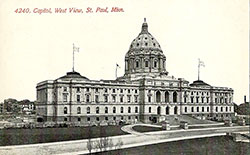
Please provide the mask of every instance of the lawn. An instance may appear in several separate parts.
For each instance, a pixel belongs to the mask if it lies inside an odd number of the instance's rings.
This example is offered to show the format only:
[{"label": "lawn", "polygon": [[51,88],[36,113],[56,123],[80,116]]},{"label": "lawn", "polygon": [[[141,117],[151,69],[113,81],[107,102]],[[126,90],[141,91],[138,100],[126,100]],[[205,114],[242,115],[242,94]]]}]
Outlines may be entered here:
[{"label": "lawn", "polygon": [[185,140],[173,142],[163,143],[153,145],[149,145],[138,147],[124,149],[107,152],[98,153],[98,154],[103,155],[131,155],[129,154],[138,155],[168,155],[166,154],[175,155],[208,155],[245,155],[250,154],[250,150],[249,143],[234,142],[231,137],[223,136],[218,137],[204,138],[197,139]]},{"label": "lawn", "polygon": [[41,143],[52,142],[60,141],[77,140],[91,138],[110,136],[121,135],[128,134],[121,130],[121,126],[96,126],[92,127],[82,127],[60,128],[50,128],[28,129],[4,129],[0,130],[0,146],[14,145],[29,144]]},{"label": "lawn", "polygon": [[131,128],[134,128],[132,129],[138,132],[147,132],[160,131],[164,131],[162,130],[164,129],[155,127],[143,126],[135,126]]}]

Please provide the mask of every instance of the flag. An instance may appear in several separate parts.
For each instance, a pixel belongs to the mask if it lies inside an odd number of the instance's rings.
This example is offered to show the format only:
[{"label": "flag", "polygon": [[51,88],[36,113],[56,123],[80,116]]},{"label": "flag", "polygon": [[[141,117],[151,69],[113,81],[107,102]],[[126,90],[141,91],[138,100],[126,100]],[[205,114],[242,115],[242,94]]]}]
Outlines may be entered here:
[{"label": "flag", "polygon": [[205,67],[205,66],[204,62],[199,59],[199,66]]},{"label": "flag", "polygon": [[75,47],[73,43],[73,51],[75,52],[79,52],[79,47]]},{"label": "flag", "polygon": [[120,68],[120,67],[116,62],[116,67]]}]

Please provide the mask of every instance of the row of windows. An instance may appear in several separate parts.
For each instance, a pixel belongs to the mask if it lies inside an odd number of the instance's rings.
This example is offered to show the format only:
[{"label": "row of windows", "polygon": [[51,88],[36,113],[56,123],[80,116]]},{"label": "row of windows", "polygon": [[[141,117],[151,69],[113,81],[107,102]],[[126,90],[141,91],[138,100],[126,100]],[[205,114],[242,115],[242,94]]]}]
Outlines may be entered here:
[{"label": "row of windows", "polygon": [[[95,108],[95,113],[98,114],[100,113],[100,108],[98,107]],[[77,114],[81,114],[81,107],[77,107]],[[66,107],[64,107],[64,114],[68,114],[68,108]],[[91,111],[90,107],[87,107],[86,111],[87,109],[87,114],[90,114],[91,112]],[[120,113],[124,113],[124,107],[120,107]],[[128,107],[127,112],[130,113],[132,112],[132,108],[130,107]],[[105,113],[109,113],[109,108],[107,107],[105,107]],[[116,107],[113,107],[112,112],[115,113],[116,113]],[[139,109],[138,111],[138,107],[135,107],[135,113],[138,113]]]},{"label": "row of windows", "polygon": [[[156,101],[157,103],[161,102],[161,95],[160,91],[157,91],[156,94]],[[174,92],[172,98],[173,102],[176,103],[177,102],[177,98],[178,96],[177,92]],[[169,93],[167,90],[165,93],[165,102],[169,102],[170,96],[169,97]],[[151,102],[151,98],[149,95],[148,100],[148,102]]]},{"label": "row of windows", "polygon": [[[201,95],[204,96],[204,94],[207,95],[209,95],[209,92],[201,92]],[[191,91],[191,95],[194,95],[195,92]],[[199,92],[196,92],[196,95],[199,95]]]},{"label": "row of windows", "polygon": [[[215,98],[215,103],[228,103],[228,99],[226,98]],[[229,103],[231,103],[231,98],[229,98]]]},{"label": "row of windows", "polygon": [[[204,98],[206,97],[201,97],[201,103],[205,103],[203,102],[209,103],[209,97]],[[200,99],[200,97],[196,97],[196,103],[199,103]],[[194,97],[190,97],[191,101],[191,103],[194,103]],[[185,98],[184,97],[184,99],[185,99]]]},{"label": "row of windows", "polygon": [[[111,117],[106,117],[104,118],[106,121],[111,120],[109,118]],[[97,120],[95,121],[100,121],[100,118],[98,117],[94,118]],[[87,121],[89,122],[91,120],[90,117],[87,117]],[[122,116],[121,115],[120,120],[124,120],[124,116]],[[64,121],[68,121],[68,118],[66,117],[65,116]],[[80,122],[81,120],[80,116],[79,118],[76,119]],[[117,118],[115,117],[111,118],[115,121]],[[132,119],[131,118],[131,116],[128,116],[128,120]],[[138,116],[135,116],[135,119],[138,119]]]},{"label": "row of windows", "polygon": [[[123,93],[125,91],[123,90],[127,90],[127,93],[131,93],[133,91],[136,93],[138,93],[138,90],[137,89],[114,89],[113,87],[112,92],[112,93],[116,93],[116,91],[120,90],[120,93]],[[80,92],[81,88],[80,87],[76,87],[76,91],[79,92]],[[95,92],[99,92],[100,89],[98,88],[94,88]],[[68,87],[63,87],[63,91],[66,92]],[[104,88],[104,92],[107,93],[108,92],[108,88]],[[90,90],[90,88],[86,88],[86,92],[89,92]],[[110,90],[112,89],[110,88],[109,88]]]},{"label": "row of windows", "polygon": [[[228,110],[230,111],[232,110],[230,106],[229,109],[228,108],[229,107],[225,107],[225,112],[228,112]],[[219,108],[218,106],[217,108],[216,106],[215,111],[218,112]],[[220,110],[222,113],[224,108],[222,107],[221,107]]]},{"label": "row of windows", "polygon": [[[136,60],[135,63],[135,67],[138,68],[140,67],[140,60]],[[149,67],[150,65],[150,63],[147,59],[144,64],[145,67]],[[153,64],[153,67],[156,68],[157,68],[158,61],[156,59]]]},{"label": "row of windows", "polygon": [[[68,95],[69,94],[65,93],[63,95],[63,102],[68,102]],[[108,95],[104,95],[104,102],[109,102],[109,97]],[[116,95],[112,95],[112,102],[117,102],[117,98]],[[95,95],[95,102],[97,103],[101,102],[99,100],[99,95]],[[86,95],[86,102],[91,102],[90,97],[90,95]],[[127,95],[127,102],[130,103],[131,101],[131,97],[132,99],[131,95]],[[120,96],[119,98],[119,102],[122,102],[120,103],[124,102],[124,96]],[[134,97],[134,102],[137,103],[138,101],[138,97],[136,94]],[[77,95],[77,102],[81,102],[81,96],[79,95]]]}]

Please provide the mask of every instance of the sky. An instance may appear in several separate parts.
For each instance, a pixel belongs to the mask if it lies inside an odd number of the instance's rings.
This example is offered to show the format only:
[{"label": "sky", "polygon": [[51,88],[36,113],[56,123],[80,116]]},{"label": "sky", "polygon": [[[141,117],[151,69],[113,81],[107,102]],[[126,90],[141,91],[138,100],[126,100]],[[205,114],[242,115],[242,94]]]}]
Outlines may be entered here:
[{"label": "sky", "polygon": [[[197,79],[199,57],[206,64],[201,69],[200,79],[213,86],[229,87],[234,89],[234,102],[238,104],[242,103],[244,95],[249,95],[249,23],[248,0],[161,0],[157,1],[151,0],[142,0],[138,1],[130,0],[56,0],[52,1],[46,0],[42,1],[32,0],[1,0],[0,5],[0,87],[0,102],[8,98],[36,100],[36,84],[45,80],[53,80],[62,76],[72,70],[72,55],[73,43],[80,48],[80,52],[75,54],[75,70],[82,75],[94,80],[107,79],[115,79],[115,71],[116,63],[122,67],[118,70],[118,76],[122,76],[124,72],[124,63],[125,55],[132,41],[140,33],[143,19],[147,19],[149,32],[154,36],[159,43],[166,57],[166,68],[170,75],[188,80],[190,83]],[[68,8],[75,8],[82,9],[82,13],[70,13]],[[36,13],[37,9],[51,9],[51,13]],[[55,13],[55,8],[67,8],[66,13]],[[122,8],[124,12],[111,12],[112,7]],[[98,7],[105,9],[107,7],[109,12],[96,12]],[[93,13],[86,13],[87,8],[92,8]],[[18,13],[21,7],[27,13]]]}]

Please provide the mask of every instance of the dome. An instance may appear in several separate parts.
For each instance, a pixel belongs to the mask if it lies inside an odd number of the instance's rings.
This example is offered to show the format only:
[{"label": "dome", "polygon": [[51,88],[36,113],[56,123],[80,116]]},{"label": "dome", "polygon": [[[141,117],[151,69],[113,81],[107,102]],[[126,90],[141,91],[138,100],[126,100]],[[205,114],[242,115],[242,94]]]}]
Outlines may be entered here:
[{"label": "dome", "polygon": [[201,80],[198,80],[194,81],[194,82],[190,84],[190,86],[195,87],[210,87],[210,85]]},{"label": "dome", "polygon": [[80,73],[74,71],[72,72],[67,72],[67,74],[66,75],[59,78],[59,79],[68,80],[73,80],[71,79],[78,80],[90,80],[88,78],[81,75]]},{"label": "dome", "polygon": [[130,77],[128,78],[137,77],[141,77],[148,76],[153,77],[168,73],[167,72],[165,67],[166,59],[166,58],[157,40],[149,33],[148,29],[148,25],[146,21],[146,19],[144,19],[144,21],[142,25],[141,31],[137,37],[133,40],[125,57],[125,77]]},{"label": "dome", "polygon": [[143,22],[141,31],[138,36],[134,39],[130,45],[129,52],[128,50],[127,56],[129,55],[133,55],[138,53],[142,54],[143,53],[148,54],[152,52],[156,54],[164,55],[163,54],[163,53],[160,45],[156,39],[148,32],[148,25],[146,21],[146,19],[144,19],[144,24]]}]

